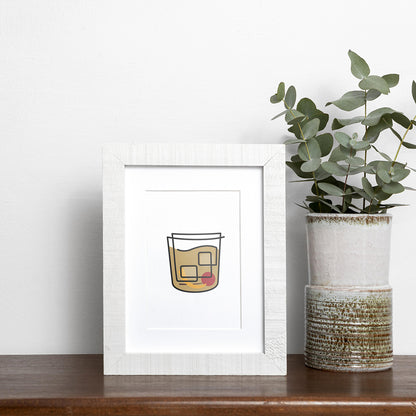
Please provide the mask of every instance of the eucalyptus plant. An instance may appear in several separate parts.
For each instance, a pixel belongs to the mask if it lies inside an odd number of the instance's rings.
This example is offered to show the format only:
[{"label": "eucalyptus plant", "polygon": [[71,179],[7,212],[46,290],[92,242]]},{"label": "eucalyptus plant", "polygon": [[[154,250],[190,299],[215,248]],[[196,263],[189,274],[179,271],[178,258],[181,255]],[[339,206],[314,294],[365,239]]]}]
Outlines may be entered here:
[{"label": "eucalyptus plant", "polygon": [[[389,203],[388,199],[394,194],[400,193],[409,188],[400,183],[411,173],[412,168],[397,159],[402,148],[416,149],[416,145],[405,140],[416,123],[416,115],[411,119],[401,112],[388,107],[380,107],[369,112],[368,108],[380,95],[387,95],[399,82],[399,74],[389,74],[381,76],[370,74],[370,69],[366,61],[350,49],[348,53],[351,63],[351,74],[359,79],[358,90],[346,92],[341,98],[327,103],[326,106],[332,105],[345,112],[360,109],[360,114],[347,118],[333,118],[330,132],[324,131],[329,121],[329,115],[316,107],[313,101],[307,97],[297,101],[295,86],[290,86],[287,91],[283,82],[278,85],[277,92],[270,98],[271,104],[283,103],[285,109],[272,119],[284,116],[290,133],[295,137],[285,141],[287,145],[296,146],[296,151],[286,163],[302,181],[308,181],[312,183],[311,193],[300,206],[312,212],[325,213],[384,213],[389,209],[402,204]],[[387,132],[398,139],[395,155],[390,156],[377,147],[374,143]],[[341,130],[351,125],[357,131],[350,135]],[[411,90],[414,102],[416,103],[416,84],[413,80]],[[375,156],[374,160],[369,160],[371,156]]]}]

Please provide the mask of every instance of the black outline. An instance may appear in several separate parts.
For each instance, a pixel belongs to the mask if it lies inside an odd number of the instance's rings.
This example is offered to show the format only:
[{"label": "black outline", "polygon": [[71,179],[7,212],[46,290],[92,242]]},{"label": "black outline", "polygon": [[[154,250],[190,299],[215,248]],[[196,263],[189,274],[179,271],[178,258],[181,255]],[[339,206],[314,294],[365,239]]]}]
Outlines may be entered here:
[{"label": "black outline", "polygon": [[[208,251],[201,251],[199,252],[198,253],[198,265],[201,266],[216,266],[217,264],[217,262],[213,263],[212,257],[212,253]],[[200,260],[200,255],[202,254],[209,254],[210,260],[210,262],[205,264],[201,263]],[[215,247],[215,260],[217,260],[217,247]]]},{"label": "black outline", "polygon": [[[197,265],[181,265],[180,268],[180,276],[182,280],[180,281],[191,282],[198,282],[198,277],[199,279],[198,273],[198,269]],[[195,268],[196,272],[196,273],[195,277],[191,276],[183,276],[182,272],[182,268],[184,267],[191,267]],[[189,279],[189,278],[193,279],[197,279],[195,280],[183,280],[185,279]]]},{"label": "black outline", "polygon": [[[171,262],[169,239],[171,238],[172,240],[172,237],[167,237],[168,252],[169,260],[169,266],[171,277],[171,283],[174,288],[178,290],[181,290],[179,289],[178,289],[174,286],[173,281],[172,267]],[[172,253],[174,257],[174,248],[172,252]],[[176,278],[176,268],[175,270],[175,280]]]}]

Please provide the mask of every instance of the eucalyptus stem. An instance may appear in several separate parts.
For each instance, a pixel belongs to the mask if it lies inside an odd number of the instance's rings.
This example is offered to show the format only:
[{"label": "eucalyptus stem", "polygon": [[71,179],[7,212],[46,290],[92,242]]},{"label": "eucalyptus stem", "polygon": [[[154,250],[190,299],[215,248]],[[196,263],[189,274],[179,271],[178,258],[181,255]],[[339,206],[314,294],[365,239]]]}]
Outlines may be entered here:
[{"label": "eucalyptus stem", "polygon": [[371,207],[373,200],[373,198],[371,198],[370,203],[368,209],[368,214],[371,214]]},{"label": "eucalyptus stem", "polygon": [[[344,212],[344,207],[345,195],[348,178],[350,170],[351,165],[349,162],[346,175],[343,188],[342,205],[342,209]],[[350,158],[352,155],[352,147],[350,150]]]},{"label": "eucalyptus stem", "polygon": [[[307,142],[302,129],[299,122],[297,123],[303,142],[304,140],[305,147],[309,160],[311,160],[311,158]],[[317,182],[315,172],[312,172],[312,175],[314,182],[315,187],[318,197],[321,197],[319,191]],[[283,98],[283,102],[286,107],[293,117],[295,117],[295,116],[291,108],[287,105],[285,100]],[[320,211],[322,213],[321,204],[319,201],[318,203]]]},{"label": "eucalyptus stem", "polygon": [[410,124],[404,134],[401,140],[395,156],[391,167],[393,167],[397,160],[397,158],[403,143],[407,135],[413,124],[413,123],[416,119],[416,115],[415,115],[412,120]]},{"label": "eucalyptus stem", "polygon": [[[339,98],[326,103],[346,112],[358,109],[359,115],[348,118],[333,118],[330,132],[322,134],[330,119],[330,114],[320,110],[310,98],[304,97],[298,101],[295,87],[291,84],[287,90],[284,82],[280,82],[276,92],[269,98],[272,104],[281,103],[285,108],[271,120],[285,116],[289,132],[295,134],[295,139],[285,140],[285,144],[296,144],[296,150],[287,165],[299,177],[311,187],[310,193],[306,197],[303,207],[312,212],[325,212],[373,214],[379,212],[384,212],[401,204],[384,202],[390,197],[408,188],[401,183],[411,172],[402,161],[401,147],[416,149],[416,145],[408,142],[407,136],[411,128],[416,125],[416,114],[411,121],[401,112],[386,106],[373,109],[375,100],[380,96],[389,94],[390,90],[398,84],[400,76],[394,73],[379,76],[372,73],[368,64],[361,56],[350,50],[347,53],[351,62],[351,73],[358,80],[359,90],[347,91]],[[373,145],[378,139],[382,132],[393,133],[399,142],[391,154],[387,154]],[[352,135],[347,132],[338,130],[351,125],[358,126]],[[416,80],[411,85],[411,94],[416,104]],[[396,124],[402,127],[400,131],[395,130]]]},{"label": "eucalyptus stem", "polygon": [[[364,101],[365,101],[364,106],[364,114],[365,112],[364,119],[368,118],[367,117],[367,90],[365,90]],[[365,150],[364,157],[364,166],[367,166],[367,150]],[[365,126],[365,131],[364,140],[365,140],[367,136],[368,126]],[[365,208],[365,199],[363,196],[363,211]],[[367,177],[366,173],[364,170],[363,175],[365,179]]]}]

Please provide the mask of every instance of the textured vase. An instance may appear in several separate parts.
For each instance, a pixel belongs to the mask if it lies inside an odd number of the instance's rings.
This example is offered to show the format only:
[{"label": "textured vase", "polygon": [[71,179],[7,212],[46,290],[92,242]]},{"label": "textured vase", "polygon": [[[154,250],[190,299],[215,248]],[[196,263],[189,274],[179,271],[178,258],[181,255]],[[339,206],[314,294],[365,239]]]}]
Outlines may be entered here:
[{"label": "textured vase", "polygon": [[309,272],[309,283],[305,289],[305,364],[310,367],[336,371],[375,371],[386,370],[392,366],[392,292],[389,283],[389,264],[390,252],[391,216],[386,214],[374,215],[356,214],[307,214],[307,237]]}]

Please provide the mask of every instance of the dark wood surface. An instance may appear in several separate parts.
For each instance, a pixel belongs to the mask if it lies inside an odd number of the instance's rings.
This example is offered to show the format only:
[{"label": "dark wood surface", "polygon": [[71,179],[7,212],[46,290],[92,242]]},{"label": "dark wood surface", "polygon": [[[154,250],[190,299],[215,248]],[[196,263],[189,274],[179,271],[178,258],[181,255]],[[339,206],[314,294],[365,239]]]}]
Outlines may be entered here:
[{"label": "dark wood surface", "polygon": [[283,377],[237,376],[102,376],[102,355],[73,355],[45,356],[0,356],[0,415],[79,415],[83,414],[100,415],[193,415],[232,415],[236,416],[251,415],[353,415],[357,414],[376,415],[416,415],[416,356],[396,356],[393,369],[385,372],[360,374],[333,373],[305,368],[301,354],[288,356],[288,375]]}]

